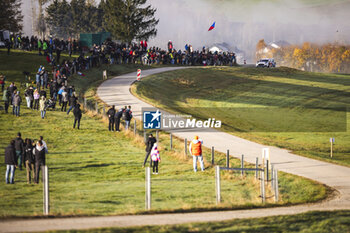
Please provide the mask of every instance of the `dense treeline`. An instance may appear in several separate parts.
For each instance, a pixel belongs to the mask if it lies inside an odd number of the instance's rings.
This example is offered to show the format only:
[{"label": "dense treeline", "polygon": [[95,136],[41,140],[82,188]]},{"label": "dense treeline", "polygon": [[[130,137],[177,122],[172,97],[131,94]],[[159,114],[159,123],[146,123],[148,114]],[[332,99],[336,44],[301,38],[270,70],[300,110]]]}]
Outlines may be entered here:
[{"label": "dense treeline", "polygon": [[19,32],[22,30],[23,24],[22,26],[23,17],[20,6],[21,6],[21,1],[19,0],[0,0],[0,12],[1,10],[0,19],[0,30],[8,30],[12,32]]},{"label": "dense treeline", "polygon": [[301,46],[291,46],[283,47],[280,49],[271,48],[271,53],[279,65],[283,66],[287,66],[299,69],[310,71],[331,72],[346,73],[350,73],[350,46],[341,45],[337,44],[329,44],[319,45],[306,42]]},{"label": "dense treeline", "polygon": [[101,0],[97,6],[93,1],[81,0],[53,0],[46,10],[47,15],[46,22],[50,30],[50,33],[56,37],[66,39],[71,37],[76,38],[78,37],[79,33],[88,33],[104,31],[110,32],[114,38],[124,42],[130,43],[133,39],[142,40],[147,40],[151,37],[155,36],[157,32],[155,28],[159,21],[154,18],[154,15],[156,10],[149,5],[146,5],[147,0]]}]

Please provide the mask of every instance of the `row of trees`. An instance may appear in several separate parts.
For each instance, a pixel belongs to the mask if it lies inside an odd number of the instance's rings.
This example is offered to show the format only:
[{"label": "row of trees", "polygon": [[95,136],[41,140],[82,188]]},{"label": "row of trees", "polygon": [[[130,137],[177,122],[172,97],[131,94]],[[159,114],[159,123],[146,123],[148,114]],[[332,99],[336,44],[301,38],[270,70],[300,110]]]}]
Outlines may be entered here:
[{"label": "row of trees", "polygon": [[155,28],[159,21],[155,19],[154,15],[156,10],[149,5],[145,6],[147,0],[101,0],[98,6],[93,1],[79,0],[72,0],[69,2],[66,0],[54,0],[46,9],[47,14],[46,21],[51,33],[60,38],[77,37],[79,33],[86,32],[86,33],[102,31],[109,31],[115,39],[130,43],[133,39],[142,40],[147,40],[151,37],[155,36],[157,32],[156,28]]},{"label": "row of trees", "polygon": [[348,46],[337,44],[328,44],[320,45],[307,42],[300,46],[296,45],[292,45],[279,48],[271,48],[267,46],[263,39],[258,42],[256,49],[257,49],[256,55],[258,59],[265,57],[273,57],[279,65],[291,67],[308,71],[331,72],[346,73],[350,73],[350,46]]},{"label": "row of trees", "polygon": [[[37,24],[36,26],[39,36],[42,37],[48,32],[55,37],[66,39],[70,37],[77,38],[80,33],[88,33],[104,31],[110,32],[115,39],[125,42],[130,42],[135,39],[138,40],[147,40],[157,34],[156,26],[159,21],[153,16],[157,10],[146,4],[148,0],[101,0],[97,6],[94,0],[37,0],[39,10],[37,18]],[[0,14],[0,29],[6,29],[16,33],[22,31],[22,21],[23,17],[20,10],[21,0],[0,0],[0,8],[3,14]]]},{"label": "row of trees", "polygon": [[14,32],[20,32],[22,29],[22,25],[23,17],[20,6],[21,6],[21,0],[1,0],[0,3],[0,12],[1,10],[0,17],[0,29],[3,29],[8,30]]}]

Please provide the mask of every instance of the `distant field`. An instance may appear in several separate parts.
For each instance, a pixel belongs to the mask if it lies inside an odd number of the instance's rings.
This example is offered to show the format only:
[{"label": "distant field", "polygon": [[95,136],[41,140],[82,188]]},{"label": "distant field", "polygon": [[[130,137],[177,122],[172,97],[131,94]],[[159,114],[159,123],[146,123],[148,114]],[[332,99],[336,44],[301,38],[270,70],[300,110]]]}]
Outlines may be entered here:
[{"label": "distant field", "polygon": [[[349,95],[350,91],[350,75],[310,73],[287,68],[268,69],[220,67],[196,68],[164,73],[147,77],[141,82],[133,86],[132,92],[142,98],[162,108],[172,111],[190,114],[194,117],[204,119],[213,118],[222,120],[224,130],[235,135],[257,142],[289,149],[297,154],[350,166],[350,137],[347,124],[349,117],[346,110],[350,105]],[[335,137],[334,154],[332,160],[330,156],[330,145],[329,138]]]}]

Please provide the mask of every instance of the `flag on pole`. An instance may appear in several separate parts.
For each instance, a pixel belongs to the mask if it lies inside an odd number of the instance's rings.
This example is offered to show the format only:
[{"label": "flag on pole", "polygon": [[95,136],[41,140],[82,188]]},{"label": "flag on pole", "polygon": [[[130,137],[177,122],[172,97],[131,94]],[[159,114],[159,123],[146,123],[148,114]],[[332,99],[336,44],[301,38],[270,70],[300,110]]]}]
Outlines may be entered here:
[{"label": "flag on pole", "polygon": [[213,30],[215,27],[215,21],[210,27],[208,30],[209,31]]}]

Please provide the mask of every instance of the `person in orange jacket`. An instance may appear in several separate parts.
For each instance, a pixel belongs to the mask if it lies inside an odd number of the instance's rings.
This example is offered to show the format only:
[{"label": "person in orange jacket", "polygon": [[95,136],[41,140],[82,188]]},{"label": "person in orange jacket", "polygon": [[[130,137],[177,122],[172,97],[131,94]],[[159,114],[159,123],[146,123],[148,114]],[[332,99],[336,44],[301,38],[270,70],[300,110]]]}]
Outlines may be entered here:
[{"label": "person in orange jacket", "polygon": [[202,172],[203,170],[204,172],[204,165],[202,153],[202,148],[203,140],[198,137],[199,136],[195,136],[194,139],[195,140],[192,140],[190,144],[189,149],[190,152],[193,157],[193,164],[194,172],[197,172],[197,160],[199,159],[200,164]]}]

